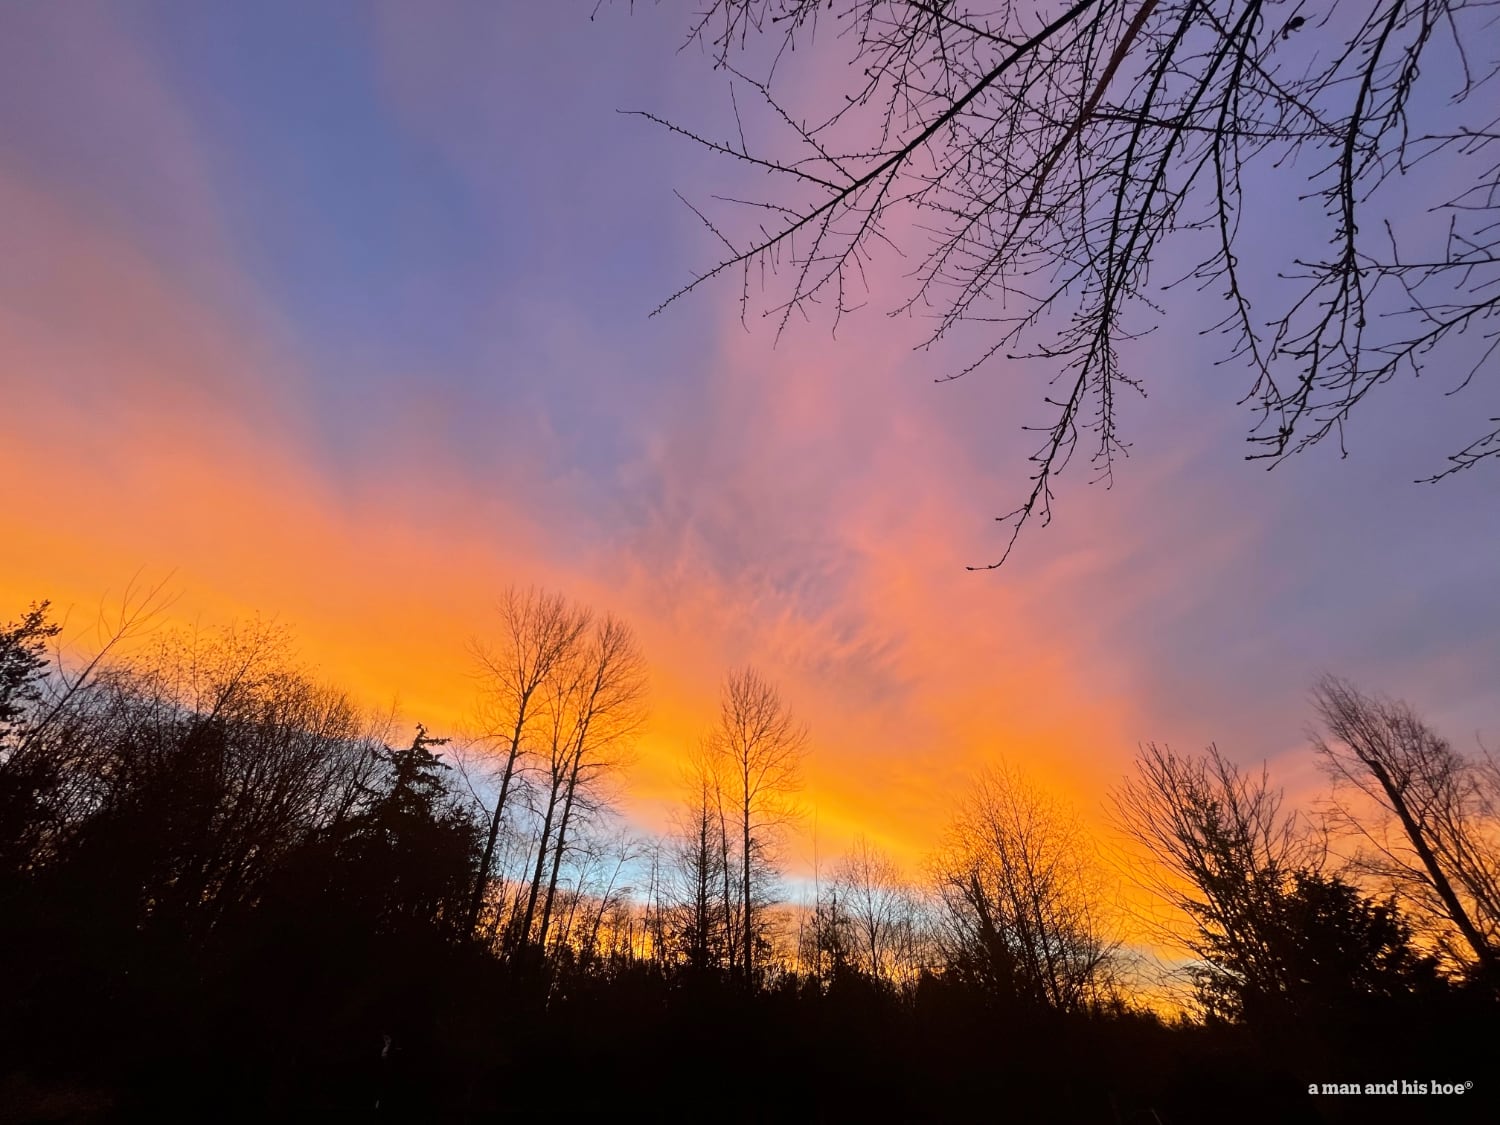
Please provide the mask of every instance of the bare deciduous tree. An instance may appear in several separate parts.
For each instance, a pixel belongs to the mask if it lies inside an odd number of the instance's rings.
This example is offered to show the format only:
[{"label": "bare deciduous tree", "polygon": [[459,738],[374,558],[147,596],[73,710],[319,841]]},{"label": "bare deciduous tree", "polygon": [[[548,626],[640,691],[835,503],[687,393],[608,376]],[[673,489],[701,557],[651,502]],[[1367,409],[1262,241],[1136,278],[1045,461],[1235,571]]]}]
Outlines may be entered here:
[{"label": "bare deciduous tree", "polygon": [[[562,861],[568,845],[569,834],[582,813],[595,811],[601,800],[597,785],[609,770],[618,768],[645,716],[646,664],[631,629],[620,620],[606,614],[572,656],[570,670],[559,677],[564,686],[553,705],[566,719],[554,725],[547,816],[538,853],[538,876],[550,842],[550,874],[543,903],[538,944],[545,949]],[[523,932],[529,934],[536,885],[534,881]],[[555,837],[549,834],[554,815],[556,819]]]},{"label": "bare deciduous tree", "polygon": [[912,984],[923,967],[923,916],[916,892],[890,857],[860,836],[851,851],[834,866],[830,900],[839,923],[839,939],[848,938],[855,967],[875,981],[898,988]]},{"label": "bare deciduous tree", "polygon": [[[4,747],[5,756],[0,768],[23,769],[28,747],[45,733],[53,723],[66,717],[73,702],[81,697],[94,682],[96,675],[109,669],[111,659],[119,654],[130,642],[150,632],[177,599],[169,589],[171,574],[153,586],[142,586],[138,575],[125,585],[116,606],[101,600],[95,619],[94,642],[88,656],[75,662],[65,658],[62,644],[57,646],[52,667],[32,687],[37,689],[24,730],[11,730],[12,745]],[[17,646],[26,636],[24,620],[6,649],[19,656]],[[46,626],[46,640],[54,639],[65,630],[65,621]],[[46,613],[50,603],[41,603],[42,616],[33,621],[33,626],[47,620]],[[23,666],[8,659],[1,675],[13,667],[18,673]]]},{"label": "bare deciduous tree", "polygon": [[27,842],[30,866],[43,868],[61,855],[85,853],[102,870],[118,863],[122,883],[138,879],[140,916],[159,926],[166,919],[197,940],[244,914],[289,855],[315,833],[335,834],[368,795],[390,722],[369,719],[341,692],[316,683],[294,663],[286,630],[258,621],[214,631],[166,631],[147,651],[92,665],[86,678],[77,672],[67,679],[65,706],[50,711],[48,724],[33,728],[24,750],[41,769],[33,778],[33,818]]},{"label": "bare deciduous tree", "polygon": [[711,736],[711,747],[720,760],[720,776],[736,835],[738,876],[739,933],[738,969],[746,983],[755,981],[755,951],[764,905],[764,875],[773,870],[779,832],[797,816],[795,796],[800,784],[800,764],[807,750],[807,729],[796,722],[774,686],[749,667],[728,676],[723,689],[719,720]]},{"label": "bare deciduous tree", "polygon": [[1365,871],[1391,881],[1423,919],[1439,919],[1462,940],[1459,949],[1445,941],[1446,951],[1460,962],[1473,962],[1493,971],[1500,960],[1500,822],[1493,760],[1465,758],[1429,728],[1407,703],[1362,693],[1349,682],[1327,675],[1314,688],[1314,703],[1329,737],[1315,736],[1314,745],[1335,785],[1330,805],[1335,823],[1364,844],[1356,861]]},{"label": "bare deciduous tree", "polygon": [[943,906],[944,940],[950,964],[983,987],[1029,1002],[1072,1011],[1101,1000],[1109,983],[1111,962],[1119,943],[1106,934],[1100,876],[1081,826],[1054,800],[1042,794],[1009,768],[990,768],[981,773],[963,803],[933,866]]},{"label": "bare deciduous tree", "polygon": [[[836,323],[856,305],[874,254],[925,238],[926,251],[909,269],[913,291],[894,311],[930,318],[924,346],[973,321],[989,336],[958,376],[997,360],[1039,360],[1052,377],[1029,492],[1013,512],[1006,557],[1029,518],[1049,519],[1055,481],[1087,431],[1095,470],[1106,480],[1125,444],[1117,428],[1117,395],[1145,385],[1122,361],[1121,345],[1149,330],[1158,312],[1149,272],[1173,234],[1192,231],[1176,281],[1222,294],[1227,358],[1247,368],[1253,457],[1280,459],[1343,430],[1352,410],[1377,386],[1443,355],[1462,387],[1493,360],[1499,346],[1500,132],[1490,90],[1500,62],[1485,0],[1369,0],[1317,8],[1255,0],[1054,0],[1041,4],[899,0],[708,0],[690,32],[729,76],[737,129],[723,140],[650,113],[644,115],[754,175],[757,187],[717,198],[718,210],[688,204],[723,249],[721,258],[664,301],[663,307],[713,277],[738,274],[742,317],[749,307],[751,280],[781,271],[789,280],[764,310],[781,326],[823,304]],[[1291,261],[1257,264],[1247,251],[1275,201],[1321,229]],[[1500,427],[1460,450],[1434,480],[1500,454]],[[785,72],[812,50],[823,82],[799,83]],[[824,94],[841,52],[851,80]],[[1415,221],[1431,209],[1442,222]]]},{"label": "bare deciduous tree", "polygon": [[1276,947],[1283,893],[1297,872],[1320,870],[1324,858],[1318,841],[1307,832],[1297,815],[1284,809],[1284,793],[1273,787],[1264,767],[1258,774],[1246,774],[1212,745],[1204,755],[1186,757],[1149,743],[1136,758],[1136,774],[1111,794],[1117,825],[1142,849],[1130,866],[1138,883],[1172,908],[1176,916],[1160,925],[1157,938],[1184,946],[1210,966],[1222,964],[1224,949],[1234,951],[1234,973],[1247,988],[1270,994],[1282,989],[1278,974],[1283,961]]},{"label": "bare deciduous tree", "polygon": [[535,720],[541,690],[575,648],[591,617],[561,596],[531,589],[522,592],[511,586],[503,594],[498,607],[501,620],[501,640],[496,647],[477,641],[471,646],[483,678],[480,708],[486,738],[501,755],[498,789],[470,905],[470,930],[476,928],[493,868],[496,847],[529,724]]}]

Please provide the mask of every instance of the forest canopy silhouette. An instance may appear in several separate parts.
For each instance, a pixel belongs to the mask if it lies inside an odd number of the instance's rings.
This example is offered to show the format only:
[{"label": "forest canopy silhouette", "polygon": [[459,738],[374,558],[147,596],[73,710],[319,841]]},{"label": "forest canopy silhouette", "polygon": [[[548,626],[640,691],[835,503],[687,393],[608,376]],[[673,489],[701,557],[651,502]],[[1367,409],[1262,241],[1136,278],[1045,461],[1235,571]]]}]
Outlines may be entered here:
[{"label": "forest canopy silhouette", "polygon": [[[0,933],[11,978],[0,1003],[10,1120],[305,1119],[504,1120],[516,1115],[661,1117],[685,1097],[691,1114],[731,1120],[949,1120],[985,1103],[1021,1121],[1373,1120],[1371,1108],[1310,1095],[1307,1087],[1346,1076],[1483,1083],[1496,1029],[1500,775],[1494,757],[1461,755],[1407,706],[1330,677],[1314,686],[1312,746],[1331,783],[1321,804],[1293,810],[1265,771],[1246,771],[1217,747],[1189,754],[1148,743],[1114,793],[1110,815],[1128,859],[1112,863],[1086,820],[1001,759],[972,779],[922,871],[906,871],[865,838],[817,865],[810,892],[787,863],[787,831],[801,815],[799,765],[835,732],[810,731],[756,669],[729,670],[698,744],[682,747],[680,804],[668,832],[644,836],[611,812],[648,713],[647,664],[628,623],[542,590],[510,588],[474,644],[475,729],[451,735],[372,714],[301,666],[287,629],[260,621],[186,632],[153,621],[159,594],[130,599],[93,653],[55,648],[61,628],[48,602],[36,603],[0,631]],[[1154,903],[1146,939],[1119,892],[1129,881]],[[1483,1089],[1443,1118],[1483,1105]]]}]

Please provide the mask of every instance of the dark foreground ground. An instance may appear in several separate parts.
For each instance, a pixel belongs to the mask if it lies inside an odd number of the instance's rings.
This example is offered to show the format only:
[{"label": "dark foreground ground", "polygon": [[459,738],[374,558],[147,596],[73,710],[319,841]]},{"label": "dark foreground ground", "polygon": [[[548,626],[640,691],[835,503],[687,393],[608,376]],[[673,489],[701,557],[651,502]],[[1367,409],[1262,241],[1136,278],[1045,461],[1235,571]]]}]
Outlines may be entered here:
[{"label": "dark foreground ground", "polygon": [[[330,947],[275,959],[284,972],[269,980],[246,964],[208,974],[188,963],[158,965],[144,987],[79,973],[33,975],[43,994],[8,972],[0,1122],[219,1121],[670,1121],[759,1122],[994,1121],[1163,1125],[1288,1122],[1495,1122],[1500,1042],[1491,1004],[1458,996],[1443,1010],[1371,1013],[1370,1018],[1319,1027],[1304,1019],[1273,1034],[1236,1027],[1172,1026],[1132,1013],[1068,1017],[999,1007],[933,979],[902,1003],[855,980],[826,987],[789,979],[753,998],[722,982],[670,980],[639,962],[541,986],[482,958],[428,961],[416,981],[397,963],[382,968]],[[1464,1094],[1308,1094],[1309,1084],[1336,1083],[1474,1083]]]}]

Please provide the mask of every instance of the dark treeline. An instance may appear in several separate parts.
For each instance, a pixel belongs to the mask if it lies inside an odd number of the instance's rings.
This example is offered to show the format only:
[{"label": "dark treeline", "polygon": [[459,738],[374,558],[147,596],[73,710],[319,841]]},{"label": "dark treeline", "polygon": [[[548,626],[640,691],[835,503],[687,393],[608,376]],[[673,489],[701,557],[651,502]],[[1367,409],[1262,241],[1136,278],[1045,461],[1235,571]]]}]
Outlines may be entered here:
[{"label": "dark treeline", "polygon": [[[87,662],[53,654],[59,627],[42,602],[0,632],[0,1121],[496,1121],[526,1118],[720,1121],[981,1120],[1136,1123],[1491,1119],[1500,942],[1500,771],[1491,757],[1460,755],[1407,707],[1330,678],[1315,687],[1319,755],[1332,784],[1315,818],[1289,811],[1265,774],[1245,773],[1215,749],[1193,756],[1147,745],[1112,801],[1128,861],[1107,863],[1073,813],[1007,766],[989,768],[959,795],[946,837],[915,878],[865,839],[818,869],[812,892],[791,895],[781,875],[809,736],[773,685],[750,668],[729,675],[702,742],[682,753],[682,800],[673,830],[657,840],[626,835],[609,811],[646,715],[646,665],[628,625],[537,591],[509,591],[474,659],[480,692],[474,731],[398,731],[300,667],[282,630],[257,624],[211,634],[146,631],[149,605],[128,612]],[[1465,1094],[1310,1093],[1309,1084],[1475,1083]],[[1123,930],[1119,886],[1132,879],[1137,899],[1159,903],[1148,938]],[[1164,980],[1180,984],[1188,1012],[1165,1019],[1143,1002]],[[1183,954],[1154,978],[1138,950],[1142,941]]]}]

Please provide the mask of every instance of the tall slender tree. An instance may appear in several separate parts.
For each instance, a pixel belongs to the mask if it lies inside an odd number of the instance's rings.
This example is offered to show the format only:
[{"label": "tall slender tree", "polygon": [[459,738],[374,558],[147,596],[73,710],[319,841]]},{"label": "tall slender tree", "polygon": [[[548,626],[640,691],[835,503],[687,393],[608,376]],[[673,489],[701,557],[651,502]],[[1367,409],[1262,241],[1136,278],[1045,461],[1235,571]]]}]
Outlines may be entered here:
[{"label": "tall slender tree", "polygon": [[596,787],[609,770],[619,767],[645,717],[646,663],[631,628],[619,619],[608,615],[597,622],[587,643],[577,653],[577,674],[568,680],[570,687],[567,705],[571,718],[565,752],[560,760],[563,769],[554,775],[554,792],[560,791],[560,810],[538,940],[545,948],[562,864],[570,833],[580,813],[593,810],[599,797]]},{"label": "tall slender tree", "polygon": [[522,591],[510,586],[499,600],[500,640],[496,645],[476,640],[470,648],[482,675],[480,710],[486,738],[500,753],[498,792],[488,819],[488,830],[469,904],[468,918],[470,931],[476,930],[491,877],[496,848],[528,728],[535,719],[543,686],[563,667],[590,622],[590,615],[561,596],[532,588]]},{"label": "tall slender tree", "polygon": [[684,801],[669,848],[669,920],[665,927],[675,951],[698,976],[729,964],[733,934],[728,911],[728,867],[722,818],[722,788],[718,760],[701,745],[688,759],[683,772]]},{"label": "tall slender tree", "polygon": [[797,816],[796,794],[800,786],[800,766],[807,751],[808,731],[796,721],[774,686],[749,667],[729,675],[722,691],[719,720],[711,742],[721,760],[737,836],[740,915],[738,969],[748,987],[755,981],[755,945],[764,920],[761,896],[766,876],[773,870],[779,832]]}]

